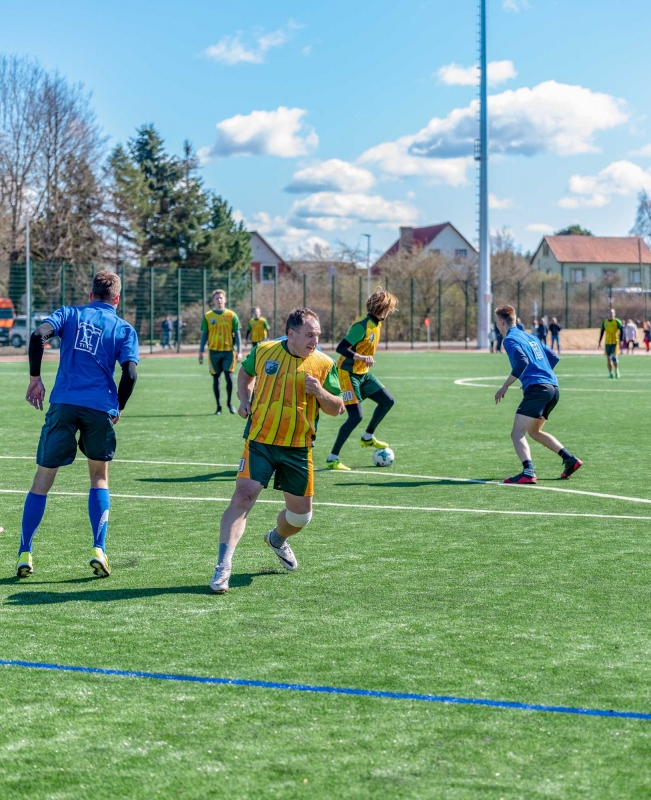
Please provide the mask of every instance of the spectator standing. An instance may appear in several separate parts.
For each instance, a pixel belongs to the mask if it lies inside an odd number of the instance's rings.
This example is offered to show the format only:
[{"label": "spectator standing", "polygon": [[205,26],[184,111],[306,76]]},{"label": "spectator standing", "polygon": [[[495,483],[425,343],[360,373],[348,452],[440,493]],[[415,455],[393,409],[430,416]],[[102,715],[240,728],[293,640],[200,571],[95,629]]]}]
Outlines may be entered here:
[{"label": "spectator standing", "polygon": [[538,338],[543,344],[547,345],[547,337],[549,330],[544,317],[542,317],[539,322],[537,329],[536,334]]},{"label": "spectator standing", "polygon": [[495,341],[496,345],[495,352],[500,353],[502,352],[502,348],[503,336],[499,329],[497,325],[494,325]]},{"label": "spectator standing", "polygon": [[551,349],[554,350],[554,343],[556,343],[557,351],[559,355],[561,351],[560,346],[560,332],[562,328],[558,323],[557,317],[553,317],[550,325],[549,330],[551,334]]},{"label": "spectator standing", "polygon": [[516,321],[516,328],[521,331],[525,332],[525,327],[523,323],[522,322],[521,318],[518,317]]},{"label": "spectator standing", "polygon": [[172,317],[169,315],[161,322],[161,344],[163,350],[166,347],[171,348]]},{"label": "spectator standing", "polygon": [[534,318],[533,317],[531,329],[531,333],[532,335],[537,337],[538,333],[538,319]]},{"label": "spectator standing", "polygon": [[651,345],[651,324],[648,320],[643,323],[643,332],[645,348],[647,353],[649,353]]},{"label": "spectator standing", "polygon": [[637,342],[638,331],[637,326],[632,319],[628,319],[624,329],[625,351],[633,350]]}]

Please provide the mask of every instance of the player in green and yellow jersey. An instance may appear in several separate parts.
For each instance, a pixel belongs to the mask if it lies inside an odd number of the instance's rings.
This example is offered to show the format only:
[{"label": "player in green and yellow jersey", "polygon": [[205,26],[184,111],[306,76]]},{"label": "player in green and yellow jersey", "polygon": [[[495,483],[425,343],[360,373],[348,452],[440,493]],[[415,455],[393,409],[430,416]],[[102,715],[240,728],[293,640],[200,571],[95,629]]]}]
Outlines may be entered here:
[{"label": "player in green and yellow jersey", "polygon": [[361,404],[364,399],[369,398],[377,404],[369,424],[360,441],[361,447],[383,448],[389,445],[377,439],[374,435],[375,430],[395,403],[394,399],[375,376],[370,372],[370,367],[374,365],[374,356],[379,343],[383,321],[394,311],[397,305],[397,298],[385,290],[377,289],[368,299],[366,304],[368,313],[354,322],[347,334],[336,348],[341,357],[338,364],[340,383],[348,416],[347,421],[342,425],[331,453],[326,462],[327,469],[349,471],[350,468],[342,464],[339,458],[341,449],[352,432],[362,420],[363,416]]},{"label": "player in green and yellow jersey", "polygon": [[216,594],[228,591],[234,550],[245,529],[247,516],[274,475],[274,488],[283,491],[286,505],[277,518],[276,527],[265,534],[265,541],[275,552],[284,568],[294,571],[298,563],[286,540],[308,524],[312,516],[313,474],[312,449],[320,410],[334,417],[345,412],[336,367],[332,359],[317,349],[320,330],[318,316],[308,308],[299,308],[290,313],[286,326],[287,339],[259,343],[245,359],[238,375],[239,414],[247,420],[244,435],[245,445],[236,480],[236,489],[220,523],[220,540],[218,560],[210,587]]},{"label": "player in green and yellow jersey", "polygon": [[615,372],[614,378],[620,378],[618,359],[620,348],[620,332],[623,328],[623,324],[621,320],[615,316],[615,309],[610,309],[608,318],[603,321],[600,329],[599,348],[605,333],[605,351],[610,379],[613,379],[613,367]]},{"label": "player in green and yellow jersey", "polygon": [[213,377],[213,387],[216,403],[216,409],[215,414],[221,414],[220,389],[219,384],[220,374],[224,374],[227,391],[227,405],[230,413],[235,414],[235,409],[232,403],[232,390],[233,386],[232,377],[236,361],[242,361],[242,352],[239,320],[237,314],[226,307],[226,293],[222,290],[216,290],[212,295],[213,308],[205,314],[201,326],[201,337],[199,353],[199,364],[203,364],[203,354],[206,343],[208,343],[210,371]]},{"label": "player in green and yellow jersey", "polygon": [[253,346],[261,342],[265,341],[268,337],[269,326],[267,320],[261,316],[261,311],[259,307],[253,308],[253,317],[249,320],[246,337],[248,341],[249,336]]}]

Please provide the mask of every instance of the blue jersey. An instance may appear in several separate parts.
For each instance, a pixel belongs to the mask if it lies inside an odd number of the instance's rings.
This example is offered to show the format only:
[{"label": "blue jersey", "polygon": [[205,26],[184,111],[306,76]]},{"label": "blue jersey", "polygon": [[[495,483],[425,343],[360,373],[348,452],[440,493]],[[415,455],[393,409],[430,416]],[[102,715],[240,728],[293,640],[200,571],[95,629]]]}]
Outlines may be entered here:
[{"label": "blue jersey", "polygon": [[553,370],[559,360],[558,356],[541,341],[535,337],[517,329],[517,327],[511,327],[502,341],[504,348],[509,358],[513,375],[521,380],[523,391],[535,384],[549,384],[558,387],[558,381]]},{"label": "blue jersey", "polygon": [[132,326],[117,316],[114,306],[100,301],[93,301],[89,305],[72,307],[62,306],[43,321],[52,324],[55,334],[61,338],[60,361],[55,383],[50,398],[51,403],[71,404],[106,412],[114,416],[118,414],[118,398],[114,375],[116,363],[122,364],[129,361],[139,363],[137,334]]}]

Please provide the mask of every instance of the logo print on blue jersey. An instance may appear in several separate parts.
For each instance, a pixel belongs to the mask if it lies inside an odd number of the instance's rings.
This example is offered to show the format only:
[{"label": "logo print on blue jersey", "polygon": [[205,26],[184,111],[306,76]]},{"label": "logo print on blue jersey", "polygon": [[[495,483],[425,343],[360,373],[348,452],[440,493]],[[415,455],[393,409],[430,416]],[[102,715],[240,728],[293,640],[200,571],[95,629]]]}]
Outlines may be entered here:
[{"label": "logo print on blue jersey", "polygon": [[96,354],[100,338],[103,332],[101,328],[98,328],[89,323],[81,321],[79,326],[75,343],[75,349],[81,350],[92,355]]},{"label": "logo print on blue jersey", "polygon": [[530,340],[530,344],[535,356],[536,360],[541,360],[543,357],[543,353],[541,348],[539,342],[534,340]]},{"label": "logo print on blue jersey", "polygon": [[274,375],[278,372],[279,366],[279,362],[274,360],[267,360],[265,363],[265,371],[267,375]]}]

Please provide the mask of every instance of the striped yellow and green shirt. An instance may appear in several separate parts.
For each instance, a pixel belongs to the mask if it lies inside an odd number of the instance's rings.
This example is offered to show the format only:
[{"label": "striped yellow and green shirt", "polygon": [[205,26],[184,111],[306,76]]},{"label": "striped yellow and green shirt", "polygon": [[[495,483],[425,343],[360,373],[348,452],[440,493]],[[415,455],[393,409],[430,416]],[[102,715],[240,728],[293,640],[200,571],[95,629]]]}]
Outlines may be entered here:
[{"label": "striped yellow and green shirt", "polygon": [[[380,339],[382,324],[383,322],[368,314],[357,319],[353,324],[346,335],[345,340],[353,351],[361,355],[373,356],[377,349]],[[338,367],[354,374],[366,374],[369,370],[369,366],[362,361],[347,358],[342,356],[338,363]]]},{"label": "striped yellow and green shirt", "polygon": [[607,319],[602,322],[601,329],[601,334],[605,334],[605,345],[614,345],[619,344],[619,332],[623,325],[620,319],[616,318],[612,320]]},{"label": "striped yellow and green shirt", "polygon": [[262,316],[258,319],[252,318],[249,320],[247,332],[251,332],[251,340],[254,345],[266,340],[269,327],[267,320]]},{"label": "striped yellow and green shirt", "polygon": [[305,376],[309,374],[316,378],[327,391],[336,396],[341,395],[337,369],[331,358],[318,350],[305,359],[290,354],[285,341],[274,341],[257,344],[242,363],[242,367],[249,376],[256,378],[251,413],[244,435],[246,439],[266,444],[293,447],[312,446],[315,437],[319,412],[319,405],[315,397],[305,392]]},{"label": "striped yellow and green shirt", "polygon": [[234,342],[234,333],[239,330],[240,326],[239,320],[237,314],[228,308],[221,312],[211,309],[203,318],[200,330],[208,335],[208,349],[215,351],[226,351],[233,350]]}]

